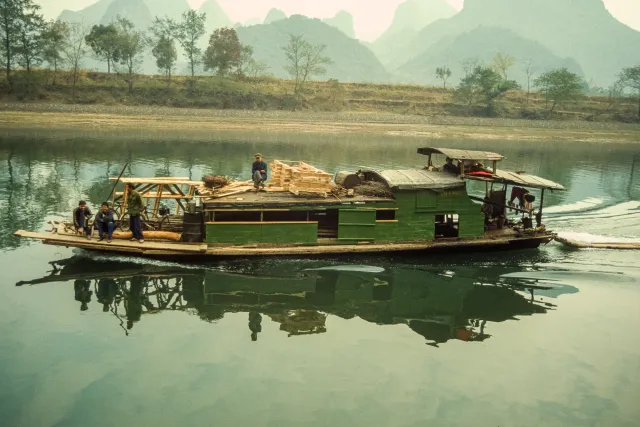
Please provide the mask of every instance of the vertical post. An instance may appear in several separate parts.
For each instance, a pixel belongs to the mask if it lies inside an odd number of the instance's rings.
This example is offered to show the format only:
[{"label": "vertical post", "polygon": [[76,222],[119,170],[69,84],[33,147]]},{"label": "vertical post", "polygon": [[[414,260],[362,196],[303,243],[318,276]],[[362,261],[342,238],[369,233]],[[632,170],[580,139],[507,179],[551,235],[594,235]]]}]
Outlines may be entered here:
[{"label": "vertical post", "polygon": [[493,160],[495,161],[492,161],[493,170],[493,174],[496,174],[497,172],[497,161]]},{"label": "vertical post", "polygon": [[536,216],[536,223],[537,227],[540,227],[542,224],[542,214],[544,202],[544,194],[545,190],[544,187],[541,191],[540,207],[537,215]]}]

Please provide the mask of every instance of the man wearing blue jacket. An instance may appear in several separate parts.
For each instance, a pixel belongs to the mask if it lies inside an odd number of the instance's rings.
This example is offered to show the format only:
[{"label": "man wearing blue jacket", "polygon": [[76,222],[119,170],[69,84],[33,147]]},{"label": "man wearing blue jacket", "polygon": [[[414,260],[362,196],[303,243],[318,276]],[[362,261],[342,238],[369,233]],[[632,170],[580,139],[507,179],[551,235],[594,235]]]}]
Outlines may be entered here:
[{"label": "man wearing blue jacket", "polygon": [[267,165],[262,159],[262,155],[259,153],[255,155],[255,161],[252,166],[252,177],[256,191],[259,191],[261,187],[264,187],[264,183],[267,179]]},{"label": "man wearing blue jacket", "polygon": [[114,213],[107,202],[102,203],[100,212],[96,215],[95,223],[98,230],[99,236],[99,241],[102,241],[104,238],[104,233],[107,233],[107,243],[111,243],[112,239],[113,232],[115,228],[115,224]]}]

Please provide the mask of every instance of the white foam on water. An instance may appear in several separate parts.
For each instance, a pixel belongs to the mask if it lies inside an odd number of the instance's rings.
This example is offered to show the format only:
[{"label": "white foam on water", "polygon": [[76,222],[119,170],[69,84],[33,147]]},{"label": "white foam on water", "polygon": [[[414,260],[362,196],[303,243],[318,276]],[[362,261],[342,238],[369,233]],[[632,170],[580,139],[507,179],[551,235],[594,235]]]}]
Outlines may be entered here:
[{"label": "white foam on water", "polygon": [[604,199],[594,198],[588,198],[581,201],[565,205],[561,205],[549,207],[544,209],[544,213],[548,214],[551,213],[562,213],[577,212],[591,209],[595,207],[604,203]]},{"label": "white foam on water", "polygon": [[636,238],[613,237],[609,236],[599,235],[595,235],[590,233],[570,232],[560,232],[557,233],[559,237],[574,241],[585,243],[640,243],[640,239]]}]

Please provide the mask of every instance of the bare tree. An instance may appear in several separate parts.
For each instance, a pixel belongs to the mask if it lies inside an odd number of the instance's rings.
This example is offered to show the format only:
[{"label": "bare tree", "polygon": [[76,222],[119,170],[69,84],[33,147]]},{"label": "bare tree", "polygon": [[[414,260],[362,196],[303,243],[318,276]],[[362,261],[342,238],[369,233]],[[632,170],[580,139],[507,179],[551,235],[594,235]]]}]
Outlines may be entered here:
[{"label": "bare tree", "polygon": [[202,50],[199,46],[198,42],[205,34],[206,13],[199,13],[193,10],[190,10],[183,13],[181,22],[177,26],[178,40],[185,52],[185,56],[189,62],[191,77],[190,85],[193,87],[195,80],[195,67],[202,62]]},{"label": "bare tree", "polygon": [[436,70],[436,74],[437,78],[443,80],[443,88],[446,89],[447,81],[450,78],[452,74],[451,70],[447,67],[438,67]]},{"label": "bare tree", "polygon": [[514,65],[516,61],[514,57],[510,55],[499,52],[492,60],[492,67],[496,72],[500,73],[504,80],[508,80],[508,76],[507,73],[510,68]]},{"label": "bare tree", "polygon": [[334,62],[328,57],[323,55],[326,49],[326,45],[315,45],[306,41],[302,35],[296,36],[289,34],[290,39],[288,44],[284,49],[288,64],[285,68],[295,81],[294,93],[297,95],[301,94],[307,81],[315,75],[322,75],[326,73],[326,66]]},{"label": "bare tree", "polygon": [[246,65],[246,72],[248,76],[255,78],[266,75],[270,67],[266,62],[257,60],[252,57]]},{"label": "bare tree", "polygon": [[530,58],[523,63],[523,69],[525,73],[527,81],[526,105],[528,108],[532,82],[535,74],[533,62]]},{"label": "bare tree", "polygon": [[468,58],[463,60],[461,64],[464,72],[463,78],[467,78],[468,77],[473,73],[476,68],[482,65],[480,60],[476,58]]},{"label": "bare tree", "polygon": [[134,24],[125,18],[118,16],[116,26],[118,33],[120,53],[120,61],[118,66],[115,67],[117,72],[120,65],[124,68],[123,72],[124,78],[128,85],[129,94],[133,92],[133,85],[141,66],[143,58],[143,54],[146,48],[146,39],[143,32],[135,30]]},{"label": "bare tree", "polygon": [[72,98],[75,103],[76,97],[76,88],[83,59],[87,53],[88,49],[85,42],[85,38],[88,32],[82,23],[73,23],[68,25],[68,30],[65,35],[67,40],[64,43],[64,58],[69,67],[72,72],[73,81],[72,88]]}]

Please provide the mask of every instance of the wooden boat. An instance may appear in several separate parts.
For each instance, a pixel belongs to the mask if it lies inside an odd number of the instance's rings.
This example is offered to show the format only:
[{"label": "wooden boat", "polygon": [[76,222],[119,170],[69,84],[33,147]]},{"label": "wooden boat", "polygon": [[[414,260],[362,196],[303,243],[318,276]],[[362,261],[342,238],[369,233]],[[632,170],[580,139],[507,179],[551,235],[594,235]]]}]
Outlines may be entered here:
[{"label": "wooden boat", "polygon": [[[308,256],[416,251],[506,250],[537,247],[552,240],[556,235],[545,228],[542,219],[545,190],[565,190],[560,184],[522,172],[510,172],[497,169],[497,163],[504,157],[496,153],[438,148],[421,148],[418,153],[429,157],[424,168],[396,170],[364,169],[336,174],[335,183],[328,174],[305,163],[273,162],[270,186],[256,193],[248,183],[234,183],[225,188],[209,190],[200,182],[179,178],[120,178],[121,183],[134,183],[152,209],[149,221],[162,229],[162,200],[175,200],[177,214],[182,213],[182,241],[147,241],[142,244],[119,239],[109,243],[79,237],[61,224],[55,224],[50,232],[16,231],[15,236],[40,240],[47,244],[148,257],[185,258],[272,256]],[[528,204],[517,207],[510,205],[507,196],[509,187],[539,192],[538,209]],[[433,158],[439,155],[453,159],[457,164],[459,174],[445,172],[434,166]],[[467,191],[470,182],[484,183],[484,197],[475,197]],[[125,212],[126,192],[116,193],[114,201],[117,213]],[[189,213],[188,202],[197,198],[201,203]],[[522,215],[516,222],[508,218],[509,209]]]}]

